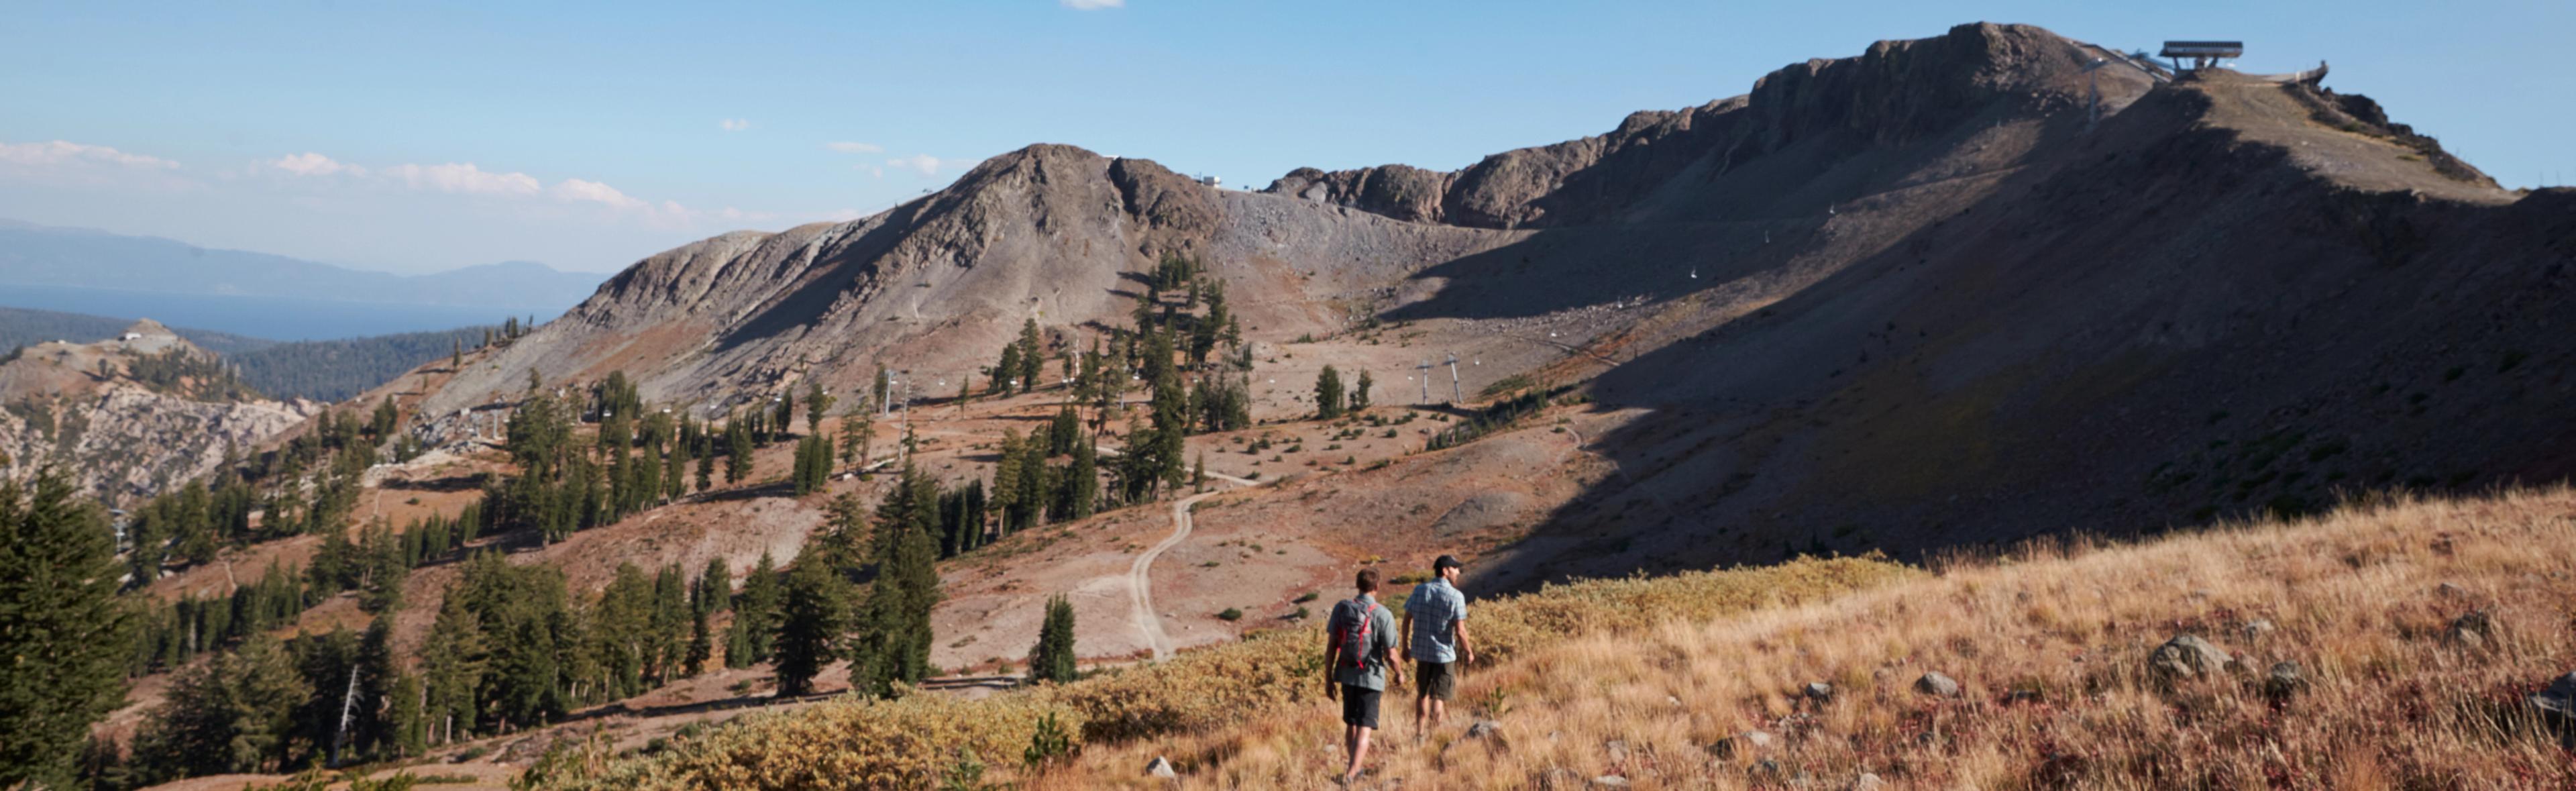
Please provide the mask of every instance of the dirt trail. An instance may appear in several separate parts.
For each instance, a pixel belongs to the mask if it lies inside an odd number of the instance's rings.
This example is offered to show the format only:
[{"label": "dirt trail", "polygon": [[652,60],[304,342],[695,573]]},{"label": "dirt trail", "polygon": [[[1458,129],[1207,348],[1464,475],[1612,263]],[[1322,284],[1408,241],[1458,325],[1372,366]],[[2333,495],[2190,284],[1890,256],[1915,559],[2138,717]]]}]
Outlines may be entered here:
[{"label": "dirt trail", "polygon": [[[1162,627],[1161,618],[1153,611],[1149,575],[1151,564],[1164,552],[1187,538],[1193,529],[1191,509],[1199,502],[1226,490],[1214,490],[1193,495],[1174,502],[1173,510],[1174,529],[1172,533],[1138,556],[1131,566],[1128,582],[1130,587],[1134,621],[1139,632],[1152,651],[1154,660],[1168,659],[1174,652],[1173,643]],[[1208,477],[1245,486],[1255,485],[1252,481],[1210,473]]]}]

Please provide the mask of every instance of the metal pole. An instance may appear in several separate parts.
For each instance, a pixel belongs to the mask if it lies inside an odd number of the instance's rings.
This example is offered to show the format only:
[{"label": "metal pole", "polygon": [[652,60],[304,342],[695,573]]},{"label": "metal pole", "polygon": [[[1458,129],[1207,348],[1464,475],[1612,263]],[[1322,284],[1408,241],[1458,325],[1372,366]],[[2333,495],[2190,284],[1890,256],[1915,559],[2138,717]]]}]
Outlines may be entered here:
[{"label": "metal pole", "polygon": [[1453,353],[1448,355],[1447,364],[1453,377],[1453,397],[1452,404],[1462,403],[1463,399],[1456,362],[1456,357]]},{"label": "metal pole", "polygon": [[1428,372],[1430,365],[1429,360],[1425,359],[1418,362],[1417,369],[1422,385],[1422,391],[1417,404],[1428,404]]}]

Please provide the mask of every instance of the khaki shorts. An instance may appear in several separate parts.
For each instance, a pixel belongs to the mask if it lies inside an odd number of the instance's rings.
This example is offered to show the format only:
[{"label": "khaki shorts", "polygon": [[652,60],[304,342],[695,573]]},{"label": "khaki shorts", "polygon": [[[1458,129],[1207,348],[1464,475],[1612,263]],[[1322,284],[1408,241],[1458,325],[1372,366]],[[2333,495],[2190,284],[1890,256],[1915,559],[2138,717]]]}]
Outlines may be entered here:
[{"label": "khaki shorts", "polygon": [[1453,700],[1456,689],[1457,676],[1454,663],[1441,663],[1418,661],[1415,685],[1418,694],[1444,701]]}]

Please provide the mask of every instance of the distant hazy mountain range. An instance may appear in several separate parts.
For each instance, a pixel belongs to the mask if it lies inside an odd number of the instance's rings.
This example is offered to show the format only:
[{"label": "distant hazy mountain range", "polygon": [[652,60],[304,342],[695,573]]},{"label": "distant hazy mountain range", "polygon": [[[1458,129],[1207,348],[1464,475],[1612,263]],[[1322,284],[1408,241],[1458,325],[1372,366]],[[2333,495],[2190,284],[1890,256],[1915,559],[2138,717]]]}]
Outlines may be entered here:
[{"label": "distant hazy mountain range", "polygon": [[558,271],[536,262],[505,262],[412,276],[358,270],[269,254],[200,248],[171,239],[117,235],[95,230],[42,226],[0,219],[0,305],[111,316],[149,316],[167,323],[283,340],[341,338],[492,324],[512,316],[548,319],[588,297],[606,275]]}]

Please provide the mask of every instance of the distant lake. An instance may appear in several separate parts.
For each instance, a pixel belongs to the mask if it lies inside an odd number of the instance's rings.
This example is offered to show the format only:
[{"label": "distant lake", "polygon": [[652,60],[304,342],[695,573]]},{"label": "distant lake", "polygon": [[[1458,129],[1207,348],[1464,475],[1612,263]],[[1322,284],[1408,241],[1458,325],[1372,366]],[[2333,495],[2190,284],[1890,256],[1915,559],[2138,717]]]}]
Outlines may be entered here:
[{"label": "distant lake", "polygon": [[133,290],[0,284],[0,306],[28,308],[123,318],[150,318],[167,325],[212,330],[283,341],[335,339],[445,329],[474,325],[497,324],[514,315],[525,321],[532,313],[540,322],[554,318],[561,310],[503,306],[481,307],[304,299],[262,296],[214,296]]}]

